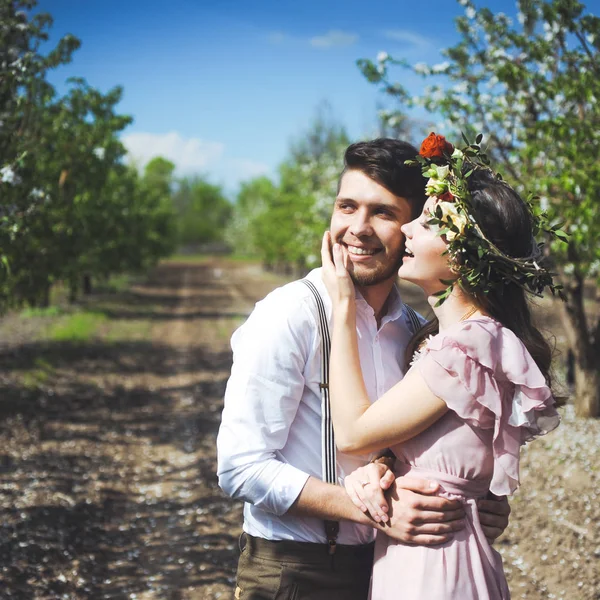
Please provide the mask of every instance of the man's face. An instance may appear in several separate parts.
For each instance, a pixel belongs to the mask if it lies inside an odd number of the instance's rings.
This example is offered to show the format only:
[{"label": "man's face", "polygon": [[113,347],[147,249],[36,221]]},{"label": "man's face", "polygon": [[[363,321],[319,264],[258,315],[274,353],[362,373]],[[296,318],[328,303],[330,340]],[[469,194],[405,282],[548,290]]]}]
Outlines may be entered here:
[{"label": "man's face", "polygon": [[330,227],[332,241],[337,242],[347,247],[353,267],[351,270],[352,278],[358,286],[372,286],[396,277],[397,271],[402,262],[404,247],[404,236],[400,229],[403,224],[411,220],[411,210],[408,201],[404,198],[398,197],[360,171],[351,169],[343,175],[333,211]]}]

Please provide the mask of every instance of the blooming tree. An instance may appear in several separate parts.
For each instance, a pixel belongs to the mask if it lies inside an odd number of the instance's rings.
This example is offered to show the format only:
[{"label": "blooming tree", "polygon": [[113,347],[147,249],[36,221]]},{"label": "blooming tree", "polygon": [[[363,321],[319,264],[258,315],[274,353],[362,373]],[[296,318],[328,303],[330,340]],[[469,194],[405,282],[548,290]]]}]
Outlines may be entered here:
[{"label": "blooming tree", "polygon": [[[575,0],[517,0],[517,23],[504,14],[477,7],[472,0],[458,0],[466,13],[455,21],[461,39],[457,45],[443,50],[446,60],[438,65],[410,64],[381,52],[375,61],[360,60],[358,64],[366,78],[378,85],[402,107],[422,107],[444,119],[444,134],[458,136],[461,130],[471,139],[483,131],[488,142],[488,151],[508,179],[522,192],[533,191],[539,196],[541,206],[556,223],[561,222],[569,235],[568,243],[554,243],[548,248],[567,298],[560,311],[575,360],[575,401],[578,414],[584,416],[600,416],[600,315],[597,307],[600,300],[600,110],[600,18],[589,13],[584,4]],[[414,97],[399,83],[392,82],[392,70],[399,67],[412,70],[432,82],[420,96]]]}]

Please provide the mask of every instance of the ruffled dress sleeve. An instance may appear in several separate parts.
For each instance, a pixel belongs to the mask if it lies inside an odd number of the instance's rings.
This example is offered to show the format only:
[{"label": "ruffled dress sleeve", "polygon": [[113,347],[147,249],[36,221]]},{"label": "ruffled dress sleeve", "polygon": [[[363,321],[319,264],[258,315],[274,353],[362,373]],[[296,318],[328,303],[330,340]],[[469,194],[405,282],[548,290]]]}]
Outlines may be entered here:
[{"label": "ruffled dress sleeve", "polygon": [[496,495],[509,495],[519,486],[519,450],[521,445],[556,428],[560,422],[554,400],[543,375],[524,345],[514,333],[489,317],[462,322],[430,339],[415,365],[434,394],[444,400],[450,409],[472,426],[493,430],[493,448],[494,466],[490,489]]}]

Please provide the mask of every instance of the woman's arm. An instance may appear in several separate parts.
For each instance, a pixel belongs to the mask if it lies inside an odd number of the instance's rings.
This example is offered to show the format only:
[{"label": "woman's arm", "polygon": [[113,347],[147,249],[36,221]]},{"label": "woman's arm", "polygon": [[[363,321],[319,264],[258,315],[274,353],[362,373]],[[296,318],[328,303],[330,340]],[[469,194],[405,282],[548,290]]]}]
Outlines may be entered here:
[{"label": "woman's arm", "polygon": [[330,397],[337,447],[347,453],[362,454],[388,447],[412,438],[438,420],[448,409],[444,401],[433,394],[417,369],[411,369],[401,381],[393,387],[376,402],[371,404],[364,384],[358,351],[354,294],[354,288],[346,267],[347,261],[340,245],[336,244],[333,249],[333,262],[329,250],[329,237],[325,236],[322,249],[323,277],[332,298],[334,309],[334,320],[330,366]]}]

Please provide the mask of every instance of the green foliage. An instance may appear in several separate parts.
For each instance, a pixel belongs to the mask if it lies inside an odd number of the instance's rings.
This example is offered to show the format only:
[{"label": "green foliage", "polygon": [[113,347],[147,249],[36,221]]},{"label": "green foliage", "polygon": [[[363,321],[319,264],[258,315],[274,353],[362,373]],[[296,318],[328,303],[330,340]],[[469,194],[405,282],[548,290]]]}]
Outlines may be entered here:
[{"label": "green foliage", "polygon": [[63,311],[60,306],[48,306],[50,307],[38,308],[32,308],[30,307],[25,309],[20,312],[20,317],[27,319],[34,318],[42,318],[55,317],[61,315]]},{"label": "green foliage", "polygon": [[[552,275],[540,262],[542,256],[541,247],[537,244],[529,256],[516,258],[505,253],[488,238],[475,219],[472,201],[467,181],[476,169],[486,171],[493,177],[489,159],[480,147],[483,137],[480,133],[472,145],[463,134],[466,146],[461,149],[444,143],[446,148],[441,154],[418,155],[416,159],[407,163],[421,166],[423,176],[427,179],[426,190],[427,195],[438,199],[426,223],[441,236],[445,236],[448,256],[452,264],[452,269],[457,277],[448,281],[440,280],[447,288],[433,295],[439,298],[435,306],[439,306],[451,295],[455,284],[472,294],[483,295],[495,288],[501,288],[511,282],[538,296],[547,288],[554,294],[562,295],[562,287],[554,283]],[[528,203],[533,232],[546,232],[568,242],[568,235],[547,224],[545,212],[534,211]],[[431,134],[430,138],[441,137]]]},{"label": "green foliage", "polygon": [[200,177],[180,179],[177,190],[173,196],[173,206],[177,216],[177,241],[179,246],[190,247],[223,240],[226,226],[231,218],[232,206],[225,196],[220,186],[212,184]]},{"label": "green foliage", "polygon": [[[596,381],[591,375],[600,369],[600,321],[597,316],[584,311],[583,295],[586,282],[593,280],[597,287],[600,281],[600,128],[600,18],[587,12],[584,4],[575,0],[518,0],[518,24],[503,14],[477,8],[472,0],[459,0],[466,13],[456,21],[460,42],[444,51],[447,60],[440,65],[410,64],[383,54],[376,63],[364,59],[358,63],[367,79],[376,83],[402,107],[420,106],[443,117],[445,124],[443,133],[452,140],[462,130],[471,138],[481,130],[491,142],[487,151],[521,193],[532,192],[539,196],[541,205],[555,225],[561,224],[570,237],[567,244],[558,241],[547,245],[558,268],[567,299],[565,324],[580,368],[589,374],[581,378]],[[428,79],[437,77],[439,82],[428,87],[422,96],[412,97],[402,85],[389,81],[394,66],[410,69]],[[596,392],[595,407],[592,411],[600,412],[600,393]]]},{"label": "green foliage", "polygon": [[89,340],[96,336],[100,328],[106,321],[106,317],[103,313],[85,312],[78,312],[66,317],[50,327],[47,333],[48,338],[53,341],[61,341],[84,342]]},{"label": "green foliage", "polygon": [[51,284],[59,280],[67,281],[74,298],[83,278],[103,277],[122,270],[144,268],[173,249],[173,218],[168,190],[157,189],[152,178],[145,180],[121,164],[126,151],[117,137],[133,119],[117,112],[123,89],[116,87],[103,95],[80,78],[71,79],[68,93],[59,98],[46,79],[47,70],[69,61],[80,43],[74,36],[66,36],[46,55],[40,54],[40,45],[48,39],[47,30],[53,21],[48,14],[30,14],[37,2],[31,0],[0,0],[0,65],[0,118],[2,125],[0,134],[0,309],[25,303],[33,306],[48,304]]},{"label": "green foliage", "polygon": [[297,140],[290,145],[289,156],[279,167],[279,186],[265,177],[260,177],[242,185],[235,207],[232,224],[228,231],[228,237],[237,253],[246,251],[260,257],[266,264],[274,266],[294,265],[301,270],[318,266],[320,241],[329,221],[332,207],[337,191],[338,178],[343,164],[343,154],[350,141],[343,127],[335,121],[328,106],[322,104],[311,127]]}]

